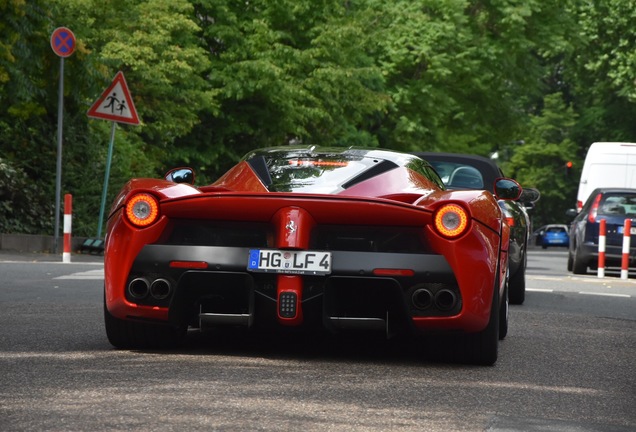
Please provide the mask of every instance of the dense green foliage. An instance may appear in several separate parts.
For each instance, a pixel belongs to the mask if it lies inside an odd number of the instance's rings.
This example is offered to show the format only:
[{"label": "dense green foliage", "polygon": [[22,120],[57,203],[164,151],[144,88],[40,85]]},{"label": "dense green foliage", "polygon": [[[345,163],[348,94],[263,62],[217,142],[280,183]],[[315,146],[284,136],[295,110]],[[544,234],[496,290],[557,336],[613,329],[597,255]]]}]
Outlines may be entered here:
[{"label": "dense green foliage", "polygon": [[[58,91],[61,60],[52,51],[49,38],[54,29],[63,25],[73,30],[77,41],[76,53],[64,60],[64,123],[62,192],[74,194],[74,235],[93,236],[96,232],[111,123],[87,118],[86,111],[120,70],[124,72],[142,122],[140,126],[120,125],[116,128],[114,157],[108,187],[109,201],[127,178],[160,175],[172,166],[189,165],[197,170],[200,183],[214,179],[250,149],[293,142],[341,146],[356,145],[396,149],[497,154],[506,174],[541,190],[542,198],[534,212],[535,224],[567,221],[563,211],[574,204],[580,163],[590,142],[604,140],[636,141],[636,30],[636,4],[631,0],[283,0],[115,0],[107,2],[92,0],[0,0],[0,179],[0,232],[52,234],[55,204]],[[574,172],[567,178],[563,166],[568,159],[574,161]]]}]

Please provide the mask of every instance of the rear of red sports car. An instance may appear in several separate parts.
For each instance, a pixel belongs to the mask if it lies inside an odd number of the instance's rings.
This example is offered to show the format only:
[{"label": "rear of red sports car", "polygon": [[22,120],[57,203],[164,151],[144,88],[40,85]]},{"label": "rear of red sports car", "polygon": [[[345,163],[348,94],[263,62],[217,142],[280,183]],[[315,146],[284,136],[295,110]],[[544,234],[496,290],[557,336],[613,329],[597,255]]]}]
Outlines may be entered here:
[{"label": "rear of red sports car", "polygon": [[112,344],[119,348],[148,347],[178,342],[188,328],[239,326],[248,328],[321,327],[331,331],[376,331],[388,334],[445,332],[471,334],[471,348],[467,354],[475,363],[493,364],[497,357],[497,339],[504,337],[507,320],[506,283],[508,231],[493,195],[478,191],[447,191],[429,164],[416,157],[388,151],[354,149],[284,148],[253,151],[213,185],[200,188],[167,180],[136,179],[128,183],[114,203],[108,222],[105,256],[105,313],[107,334]]}]

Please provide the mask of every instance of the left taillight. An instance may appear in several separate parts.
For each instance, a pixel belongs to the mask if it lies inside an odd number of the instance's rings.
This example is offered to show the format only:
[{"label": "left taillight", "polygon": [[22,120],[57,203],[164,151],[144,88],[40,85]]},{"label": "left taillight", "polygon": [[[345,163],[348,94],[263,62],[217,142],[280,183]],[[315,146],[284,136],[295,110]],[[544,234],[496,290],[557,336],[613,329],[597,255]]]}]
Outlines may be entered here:
[{"label": "left taillight", "polygon": [[125,211],[127,219],[134,225],[138,227],[145,227],[155,222],[159,217],[159,207],[158,200],[152,195],[145,193],[141,193],[133,196],[129,199],[126,205],[126,211]]},{"label": "left taillight", "polygon": [[452,204],[446,204],[437,209],[434,215],[434,225],[436,232],[447,238],[456,238],[464,234],[469,229],[469,213],[460,205],[450,203]]}]

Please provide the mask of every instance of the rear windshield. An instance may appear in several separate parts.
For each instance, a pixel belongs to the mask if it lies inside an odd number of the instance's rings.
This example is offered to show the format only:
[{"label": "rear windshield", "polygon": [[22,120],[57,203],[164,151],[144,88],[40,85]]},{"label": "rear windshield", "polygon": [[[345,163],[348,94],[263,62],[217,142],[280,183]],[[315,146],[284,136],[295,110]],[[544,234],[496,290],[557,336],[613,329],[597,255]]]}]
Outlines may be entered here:
[{"label": "rear windshield", "polygon": [[567,232],[567,230],[563,227],[548,227],[546,230],[547,233],[560,233]]},{"label": "rear windshield", "polygon": [[620,215],[636,216],[636,191],[632,193],[628,192],[624,193],[614,193],[610,195],[605,195],[599,204],[597,215],[613,216]]},{"label": "rear windshield", "polygon": [[278,154],[274,156],[258,156],[248,160],[270,191],[275,192],[300,192],[329,194],[338,192],[362,181],[398,167],[394,162],[360,155],[327,155],[306,157],[295,155],[284,157]]}]

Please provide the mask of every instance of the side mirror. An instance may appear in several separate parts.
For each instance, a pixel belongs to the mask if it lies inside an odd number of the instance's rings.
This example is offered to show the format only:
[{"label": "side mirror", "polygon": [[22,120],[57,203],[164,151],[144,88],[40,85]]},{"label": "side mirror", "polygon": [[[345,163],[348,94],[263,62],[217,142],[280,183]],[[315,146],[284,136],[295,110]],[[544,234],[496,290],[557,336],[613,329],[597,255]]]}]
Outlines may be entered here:
[{"label": "side mirror", "polygon": [[497,199],[510,200],[515,200],[519,198],[522,192],[522,189],[518,182],[512,179],[506,178],[500,178],[495,181],[494,187],[495,195]]},{"label": "side mirror", "polygon": [[540,193],[537,189],[531,188],[524,188],[518,200],[524,204],[528,204],[537,202],[540,198]]},{"label": "side mirror", "polygon": [[574,218],[575,217],[578,215],[578,211],[575,209],[568,209],[566,212],[566,216]]},{"label": "side mirror", "polygon": [[164,177],[168,181],[179,183],[186,183],[191,185],[194,184],[194,180],[195,176],[194,170],[191,168],[185,167],[183,168],[176,168],[169,171]]}]

